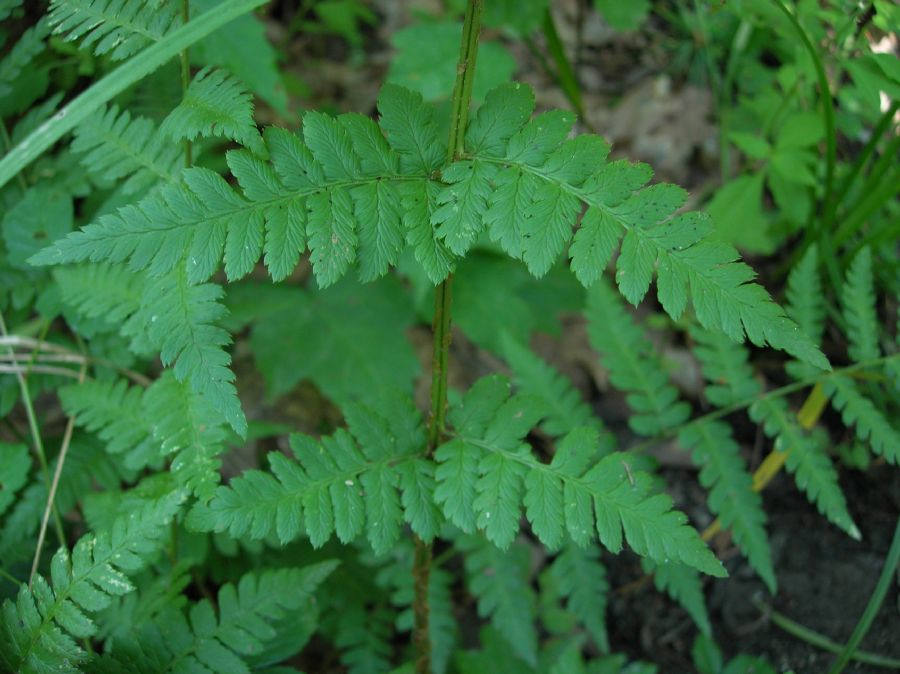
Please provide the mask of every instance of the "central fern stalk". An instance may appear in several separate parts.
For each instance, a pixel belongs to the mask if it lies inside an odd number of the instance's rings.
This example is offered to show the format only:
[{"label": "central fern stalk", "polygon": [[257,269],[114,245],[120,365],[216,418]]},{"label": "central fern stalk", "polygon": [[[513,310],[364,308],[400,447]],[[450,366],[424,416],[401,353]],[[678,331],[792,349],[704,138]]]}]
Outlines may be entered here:
[{"label": "central fern stalk", "polygon": [[[447,402],[449,351],[451,335],[452,273],[436,288],[433,321],[433,348],[431,394],[431,413],[429,419],[427,455],[431,455],[440,443],[444,431]],[[451,104],[451,116],[447,158],[448,164],[458,159],[464,148],[464,140],[472,94],[483,5],[483,0],[469,0],[465,13],[457,74]],[[415,595],[413,604],[414,622],[413,638],[416,655],[416,674],[431,674],[431,645],[429,635],[428,589],[432,552],[431,545],[416,537],[413,574]]]}]

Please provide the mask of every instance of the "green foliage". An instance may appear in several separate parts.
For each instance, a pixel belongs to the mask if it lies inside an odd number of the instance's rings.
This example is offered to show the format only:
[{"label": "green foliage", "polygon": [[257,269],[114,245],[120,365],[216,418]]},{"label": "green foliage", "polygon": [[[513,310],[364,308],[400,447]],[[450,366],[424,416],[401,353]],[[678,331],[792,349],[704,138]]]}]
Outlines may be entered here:
[{"label": "green foliage", "polygon": [[[0,583],[0,669],[25,672],[293,672],[287,661],[361,673],[419,671],[420,639],[427,635],[434,674],[654,672],[656,666],[615,655],[620,629],[607,629],[605,612],[618,583],[641,570],[688,613],[701,633],[693,651],[699,672],[768,671],[766,663],[741,655],[727,664],[713,642],[704,594],[727,570],[671,499],[647,449],[689,452],[710,511],[772,592],[777,585],[762,500],[747,466],[750,415],[806,496],[828,519],[858,538],[829,448],[857,468],[898,461],[896,345],[882,290],[895,291],[882,197],[892,185],[890,119],[882,118],[860,163],[817,169],[817,146],[830,152],[835,133],[811,111],[845,100],[805,90],[817,66],[796,61],[796,44],[772,44],[783,69],[776,92],[786,111],[749,134],[745,82],[768,83],[728,57],[732,90],[719,92],[719,107],[741,106],[721,138],[757,161],[725,185],[712,204],[736,230],[771,221],[737,240],[770,246],[810,221],[788,277],[785,309],[779,307],[706,214],[684,211],[690,197],[681,187],[651,182],[651,167],[610,157],[606,139],[580,132],[575,115],[562,109],[539,112],[529,86],[507,82],[516,68],[506,47],[542,27],[547,40],[559,39],[548,2],[490,2],[484,23],[495,29],[451,107],[446,104],[453,80],[475,62],[473,53],[454,68],[462,36],[454,4],[387,38],[397,49],[371,116],[325,108],[301,112],[298,127],[258,126],[257,118],[292,124],[284,84],[298,79],[264,35],[273,18],[245,15],[196,45],[190,42],[224,6],[216,0],[188,2],[188,27],[176,5],[150,0],[53,0],[43,19],[0,0],[0,18],[12,16],[15,35],[0,62],[2,136],[11,147],[0,191],[0,417]],[[301,6],[288,33],[315,15],[329,56],[347,40],[352,64],[370,39],[356,24],[379,19],[353,0]],[[848,64],[854,104],[895,87],[886,58]],[[636,28],[649,6],[596,2],[608,24]],[[145,70],[177,45],[200,70],[178,82],[176,63],[153,74]],[[566,337],[564,361],[550,357],[561,327],[585,330],[591,349]],[[6,168],[59,140],[62,127],[74,133],[16,176]],[[432,320],[436,339],[431,400],[427,400],[427,323]],[[757,27],[734,45],[754,55],[762,30]],[[719,19],[691,27],[705,46]],[[147,73],[137,92],[122,89],[127,73]],[[721,10],[752,18],[760,3]],[[667,13],[663,20],[707,11],[699,5]],[[841,145],[841,155],[870,136],[861,132]],[[816,424],[826,397],[837,413]],[[564,93],[580,108],[573,74]],[[765,192],[784,217],[762,209]],[[564,81],[562,45],[552,55]],[[857,216],[847,206],[859,197],[866,208]],[[255,110],[252,91],[269,105]],[[58,538],[59,553],[42,554]]]},{"label": "green foliage", "polygon": [[174,140],[194,140],[199,137],[207,138],[217,136],[233,140],[258,152],[265,151],[260,135],[253,120],[253,105],[251,96],[243,90],[241,83],[223,71],[207,67],[198,72],[187,89],[181,103],[166,117],[159,131]]},{"label": "green foliage", "polygon": [[181,23],[181,18],[175,5],[158,3],[154,0],[52,0],[48,19],[55,33],[63,35],[69,41],[80,40],[81,49],[91,48],[96,55],[108,54],[112,60],[123,60],[144,49],[147,45],[159,40]]},{"label": "green foliage", "polygon": [[127,110],[120,111],[114,104],[97,116],[90,118],[76,128],[71,150],[82,155],[81,162],[90,173],[107,182],[123,181],[120,189],[127,194],[140,192],[159,181],[174,182],[181,168],[182,157],[178,149],[163,142],[151,120],[140,117],[132,117]]},{"label": "green foliage", "polygon": [[74,640],[90,637],[96,628],[89,615],[107,607],[113,598],[134,590],[127,575],[139,570],[159,547],[161,539],[184,499],[184,494],[176,492],[169,497],[153,502],[117,521],[111,531],[82,537],[70,553],[62,548],[52,557],[50,582],[36,575],[32,588],[22,585],[15,602],[7,600],[3,603],[0,624],[0,657],[10,671],[34,672],[49,671],[76,672],[89,655]]}]

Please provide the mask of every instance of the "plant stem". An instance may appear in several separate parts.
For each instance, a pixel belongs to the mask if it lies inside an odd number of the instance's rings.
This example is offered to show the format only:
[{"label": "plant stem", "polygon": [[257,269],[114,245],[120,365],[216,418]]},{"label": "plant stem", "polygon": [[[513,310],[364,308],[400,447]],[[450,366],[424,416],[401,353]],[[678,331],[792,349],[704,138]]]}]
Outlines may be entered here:
[{"label": "plant stem", "polygon": [[[837,654],[841,652],[842,645],[833,641],[825,636],[802,625],[775,610],[760,600],[754,600],[754,604],[778,627],[795,637],[823,650]],[[900,669],[900,660],[887,657],[872,653],[858,651],[852,656],[854,660],[878,667],[892,669]]]},{"label": "plant stem", "polygon": [[[51,482],[48,464],[35,413],[27,380],[21,369],[14,369],[16,375],[31,434],[34,451],[38,460],[44,482],[49,494],[51,490]],[[56,533],[60,546],[65,546],[66,542],[62,520],[55,506],[52,511]],[[0,313],[0,336],[8,338],[7,328],[2,313]],[[8,353],[14,357],[14,352],[11,346],[7,346]]]},{"label": "plant stem", "polygon": [[[440,443],[444,432],[447,401],[449,350],[451,335],[452,274],[436,288],[433,322],[433,347],[431,397],[431,413],[429,419],[427,455],[431,455]],[[483,0],[469,0],[465,13],[457,74],[452,97],[447,163],[455,161],[464,149],[464,142],[473,86],[483,5]],[[414,617],[413,642],[415,653],[415,670],[417,674],[431,674],[431,646],[429,632],[428,588],[432,555],[432,545],[415,536],[415,551],[413,567],[414,590],[413,613]]]},{"label": "plant stem", "polygon": [[900,560],[900,518],[898,518],[890,548],[883,569],[865,610],[843,650],[830,670],[828,674],[840,674],[848,662],[854,655],[856,649],[870,627],[884,599]]}]

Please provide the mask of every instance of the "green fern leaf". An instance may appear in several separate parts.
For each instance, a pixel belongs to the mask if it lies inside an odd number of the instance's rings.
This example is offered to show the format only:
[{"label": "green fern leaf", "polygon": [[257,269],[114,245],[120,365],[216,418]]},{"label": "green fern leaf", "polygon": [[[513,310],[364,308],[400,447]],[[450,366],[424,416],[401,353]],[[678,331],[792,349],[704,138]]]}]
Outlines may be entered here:
[{"label": "green fern leaf", "polygon": [[824,380],[824,393],[830,397],[832,406],[841,413],[845,426],[855,426],[857,436],[861,442],[868,442],[875,454],[882,456],[890,463],[896,465],[900,460],[900,433],[889,421],[870,399],[865,396],[850,377],[839,375],[832,375]]},{"label": "green fern leaf", "polygon": [[191,606],[188,619],[178,610],[169,605],[154,622],[144,625],[137,635],[130,635],[94,664],[103,672],[132,672],[143,663],[153,663],[154,671],[231,672],[249,673],[251,658],[265,655],[269,645],[278,635],[277,627],[299,610],[308,611],[315,590],[337,566],[336,561],[326,561],[300,568],[290,568],[248,573],[242,576],[236,586],[229,583],[222,585],[217,597],[218,612],[208,598]]},{"label": "green fern leaf", "polygon": [[787,301],[786,310],[789,317],[795,321],[804,333],[818,343],[821,339],[824,327],[825,310],[821,280],[819,273],[819,263],[817,246],[813,245],[807,251],[788,276]]},{"label": "green fern leaf", "polygon": [[61,34],[66,41],[81,40],[81,48],[92,48],[93,53],[99,56],[107,54],[114,60],[123,60],[162,38],[181,24],[180,17],[176,7],[148,0],[52,0],[48,17],[56,34]]},{"label": "green fern leaf", "polygon": [[442,142],[434,116],[434,108],[425,104],[420,94],[392,84],[386,84],[380,91],[377,105],[381,116],[380,125],[385,132],[389,143],[399,155],[400,171],[402,175],[429,175],[440,167],[446,156],[446,144]]},{"label": "green fern leaf", "polygon": [[662,363],[653,351],[652,343],[629,315],[619,299],[605,283],[600,282],[590,288],[586,313],[591,344],[601,355],[601,361],[609,371],[611,384],[627,393],[627,402],[634,412],[629,418],[630,428],[643,435],[653,435],[680,425],[690,416],[690,409],[687,403],[679,400],[677,391],[669,381]]},{"label": "green fern leaf", "polygon": [[561,441],[550,465],[538,462],[521,440],[543,415],[539,400],[520,395],[509,397],[509,384],[499,377],[489,377],[477,382],[448,417],[457,435],[435,451],[437,488],[434,495],[449,520],[464,530],[483,529],[490,540],[504,549],[516,537],[521,493],[526,505],[526,517],[543,544],[557,547],[563,525],[575,542],[587,544],[596,532],[604,546],[616,553],[622,549],[623,537],[637,553],[661,562],[680,561],[712,575],[724,575],[724,570],[693,529],[686,525],[685,515],[671,510],[671,501],[664,495],[652,493],[650,475],[631,470],[626,454],[611,454],[595,462],[600,447],[597,432],[588,428],[578,428]]},{"label": "green fern leaf", "polygon": [[544,407],[548,412],[540,427],[551,436],[561,436],[580,426],[593,426],[602,430],[602,422],[592,412],[570,380],[556,370],[508,334],[504,334],[501,340],[503,356],[513,372],[515,385],[523,393],[541,398]]},{"label": "green fern leaf", "polygon": [[566,608],[577,617],[602,652],[608,652],[610,647],[605,618],[609,587],[605,569],[601,562],[598,548],[594,544],[583,548],[577,545],[570,544],[565,546],[549,567],[549,572],[556,582],[562,595],[566,598]]},{"label": "green fern leaf", "polygon": [[146,416],[143,406],[143,392],[138,388],[129,388],[124,380],[88,380],[82,383],[59,388],[58,393],[64,409],[69,416],[75,418],[78,425],[98,434],[99,438],[106,443],[107,451],[113,454],[125,454],[123,465],[128,469],[139,470],[154,462],[160,456],[159,445],[154,441],[152,424]]},{"label": "green fern leaf", "polygon": [[127,110],[120,111],[114,104],[77,126],[71,149],[82,156],[81,162],[89,172],[108,183],[122,182],[121,190],[125,195],[139,192],[161,181],[173,183],[180,172],[182,159],[180,148],[162,142],[152,121],[142,117],[132,117]]},{"label": "green fern leaf", "polygon": [[873,284],[871,252],[868,247],[863,247],[853,260],[847,273],[841,297],[841,302],[849,345],[848,352],[855,363],[879,358],[881,354],[878,336],[878,320],[876,312],[875,295]]},{"label": "green fern leaf", "polygon": [[749,363],[749,355],[747,350],[736,344],[720,333],[711,332],[695,326],[691,328],[690,335],[694,342],[693,352],[700,362],[707,383],[705,394],[709,402],[719,407],[724,407],[744,403],[760,394],[761,388]]},{"label": "green fern leaf", "polygon": [[353,609],[344,611],[339,624],[335,643],[341,650],[341,661],[346,667],[349,674],[384,674],[390,671],[392,650],[391,640],[392,628],[392,612],[377,609],[371,612],[367,612],[357,606]]},{"label": "green fern leaf", "polygon": [[36,575],[32,588],[22,585],[15,603],[10,600],[4,602],[0,619],[0,658],[10,670],[27,674],[47,671],[76,672],[88,656],[74,640],[90,637],[97,629],[88,615],[107,607],[114,597],[130,592],[133,588],[127,576],[140,569],[158,548],[186,495],[177,492],[156,502],[152,502],[117,521],[113,529],[82,537],[71,553],[61,548],[51,560],[51,581]]},{"label": "green fern leaf", "polygon": [[702,634],[710,635],[712,631],[706,607],[701,578],[695,570],[681,564],[671,563],[656,564],[645,559],[641,562],[646,574],[653,574],[654,584],[658,590],[664,592],[683,607],[692,618]]},{"label": "green fern leaf", "polygon": [[[419,533],[428,534],[437,523],[422,516],[422,502],[433,501],[433,496],[422,491],[430,486],[425,479],[415,483],[416,493],[400,498],[397,489],[405,489],[410,483],[400,477],[404,470],[417,470],[416,466],[400,469],[400,464],[417,461],[423,450],[421,420],[413,405],[404,403],[389,406],[390,418],[372,409],[350,412],[356,420],[351,427],[352,434],[341,428],[333,435],[317,441],[307,436],[293,435],[290,441],[295,460],[275,451],[268,456],[273,475],[252,469],[231,481],[228,487],[220,487],[211,502],[192,511],[189,520],[190,526],[203,530],[227,531],[235,537],[248,536],[254,540],[275,536],[283,543],[294,540],[304,529],[315,547],[321,547],[335,532],[343,542],[349,542],[366,529],[370,543],[377,554],[386,554],[399,538],[401,523],[405,520]],[[364,432],[358,422],[363,415],[385,432],[375,445],[365,442],[372,439],[371,426]]]},{"label": "green fern leaf", "polygon": [[11,92],[11,86],[29,64],[43,52],[46,47],[45,39],[50,34],[50,24],[45,20],[41,20],[32,27],[24,31],[19,39],[9,52],[0,62],[0,95],[5,96]]},{"label": "green fern leaf", "polygon": [[209,501],[220,480],[219,470],[221,465],[218,455],[222,453],[225,436],[222,411],[206,396],[200,394],[185,382],[179,382],[172,373],[165,373],[144,392],[142,403],[145,419],[152,419],[152,433],[157,446],[163,455],[172,455],[171,471],[177,482],[186,486],[202,501]]},{"label": "green fern leaf", "polygon": [[838,483],[838,475],[825,450],[821,435],[805,434],[789,413],[786,403],[781,398],[762,398],[751,406],[749,411],[752,419],[761,425],[766,435],[775,439],[775,449],[787,452],[786,468],[794,475],[798,487],[806,493],[807,497],[827,519],[856,539],[860,539],[860,532],[847,511],[846,501]]},{"label": "green fern leaf", "polygon": [[182,102],[164,119],[159,132],[176,141],[215,137],[227,138],[247,147],[259,154],[265,154],[265,146],[253,119],[253,99],[244,89],[240,82],[225,71],[206,67],[196,74],[184,94]]},{"label": "green fern leaf", "polygon": [[[112,325],[125,326],[129,318],[140,309],[146,278],[142,275],[129,272],[125,267],[118,265],[91,264],[72,267],[61,267],[53,270],[53,274],[61,293],[63,302],[85,316],[94,319],[100,318]],[[131,332],[129,328],[123,327],[123,335]]]},{"label": "green fern leaf", "polygon": [[708,503],[711,511],[718,515],[723,527],[732,531],[735,542],[746,556],[750,564],[764,581],[772,593],[776,591],[776,580],[771,557],[771,551],[765,529],[766,518],[760,495],[752,490],[752,480],[740,455],[739,449],[732,436],[729,426],[720,422],[712,421],[686,427],[678,436],[679,445],[692,451],[692,461],[700,469],[699,480],[703,487],[709,491]]},{"label": "green fern leaf", "polygon": [[490,618],[493,626],[502,634],[519,658],[531,665],[537,665],[537,637],[533,620],[535,597],[529,579],[530,556],[527,547],[518,545],[502,551],[478,537],[464,537],[457,542],[457,546],[466,553],[465,562],[469,589],[478,599],[478,613],[480,617]]},{"label": "green fern leaf", "polygon": [[483,216],[487,208],[487,201],[491,191],[491,181],[497,169],[487,162],[477,161],[458,161],[443,169],[442,178],[448,185],[440,190],[436,199],[438,207],[431,215],[431,223],[436,226],[436,234],[455,255],[465,255],[483,228]]},{"label": "green fern leaf", "polygon": [[0,482],[0,515],[2,515],[16,499],[16,493],[26,484],[31,465],[31,460],[27,448],[23,445],[0,442]]}]

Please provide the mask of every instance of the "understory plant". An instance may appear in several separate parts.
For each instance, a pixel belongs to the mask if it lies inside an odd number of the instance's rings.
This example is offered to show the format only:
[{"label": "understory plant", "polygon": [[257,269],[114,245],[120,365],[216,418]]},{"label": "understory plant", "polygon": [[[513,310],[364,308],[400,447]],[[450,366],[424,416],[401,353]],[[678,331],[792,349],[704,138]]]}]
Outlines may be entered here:
[{"label": "understory plant", "polygon": [[[758,659],[740,655],[724,666],[704,600],[705,579],[726,577],[742,560],[720,561],[706,541],[726,529],[750,567],[773,594],[778,586],[760,490],[782,464],[826,520],[856,539],[861,534],[839,485],[834,455],[857,466],[900,459],[896,413],[900,372],[896,337],[883,330],[873,269],[885,249],[861,246],[843,272],[836,305],[823,288],[819,247],[813,241],[790,273],[784,306],[778,305],[704,212],[683,211],[688,194],[678,186],[655,183],[648,165],[613,159],[602,136],[577,133],[575,114],[560,109],[535,113],[534,93],[523,83],[501,84],[472,105],[483,1],[467,2],[448,120],[418,93],[392,83],[381,87],[373,116],[304,111],[299,130],[257,125],[249,86],[231,73],[213,30],[233,30],[235,49],[265,50],[252,11],[262,0],[169,4],[155,0],[55,0],[0,61],[7,154],[0,160],[2,359],[0,470],[0,559],[4,600],[0,614],[0,666],[10,672],[263,672],[320,671],[445,673],[655,671],[616,652],[604,618],[610,586],[604,563],[627,548],[656,587],[685,608],[701,634],[694,654],[701,672],[767,671]],[[583,309],[591,347],[628,406],[627,432],[613,433],[569,380],[530,349],[531,328],[555,324],[560,304]],[[305,433],[245,411],[229,346],[240,332],[273,399],[310,380],[334,405],[332,419]],[[697,466],[713,523],[702,534],[674,504],[647,448],[672,438]],[[630,305],[660,309],[706,379],[701,399],[689,399],[673,385],[670,366]],[[498,370],[459,385],[451,380],[451,335],[455,317],[464,335],[497,357]],[[58,108],[67,92],[51,92],[50,51],[75,54],[98,80]],[[414,395],[419,364],[405,334],[432,301],[428,396]],[[731,421],[757,424],[771,453],[752,475]],[[142,115],[143,108],[173,76],[182,83],[168,110]],[[279,89],[261,82],[251,87],[277,110]],[[818,422],[829,403],[841,420],[838,432]],[[9,18],[21,3],[0,1],[0,17]]]}]

